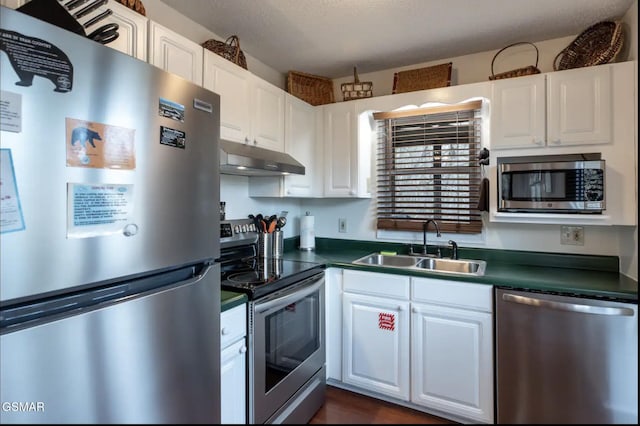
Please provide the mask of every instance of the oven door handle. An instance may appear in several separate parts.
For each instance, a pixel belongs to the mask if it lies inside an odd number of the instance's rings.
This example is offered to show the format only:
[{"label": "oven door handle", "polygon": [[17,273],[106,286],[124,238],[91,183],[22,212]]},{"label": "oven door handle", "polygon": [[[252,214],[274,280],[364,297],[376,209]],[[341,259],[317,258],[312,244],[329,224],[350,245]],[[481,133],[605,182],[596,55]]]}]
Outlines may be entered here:
[{"label": "oven door handle", "polygon": [[[266,301],[262,303],[256,303],[254,309],[256,313],[261,313],[278,306],[286,306],[303,298],[317,291],[324,283],[324,274],[319,278],[316,276],[308,278],[300,283],[284,295],[275,299]],[[310,285],[308,284],[314,282],[316,283]]]}]

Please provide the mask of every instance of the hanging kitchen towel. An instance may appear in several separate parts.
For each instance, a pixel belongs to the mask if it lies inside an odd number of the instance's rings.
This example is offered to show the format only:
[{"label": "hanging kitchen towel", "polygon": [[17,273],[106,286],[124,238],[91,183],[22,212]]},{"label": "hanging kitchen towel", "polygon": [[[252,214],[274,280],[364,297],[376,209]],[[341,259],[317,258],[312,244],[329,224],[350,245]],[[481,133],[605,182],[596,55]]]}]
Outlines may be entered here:
[{"label": "hanging kitchen towel", "polygon": [[482,180],[480,184],[479,197],[477,208],[480,211],[489,211],[489,179],[485,177]]}]

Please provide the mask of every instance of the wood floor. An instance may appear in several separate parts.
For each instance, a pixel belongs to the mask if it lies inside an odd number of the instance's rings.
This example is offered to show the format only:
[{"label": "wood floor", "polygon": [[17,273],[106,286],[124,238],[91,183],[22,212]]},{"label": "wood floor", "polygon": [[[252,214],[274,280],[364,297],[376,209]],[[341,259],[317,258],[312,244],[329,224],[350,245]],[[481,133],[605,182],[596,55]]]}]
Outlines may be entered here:
[{"label": "wood floor", "polygon": [[324,405],[308,423],[312,424],[458,424],[452,421],[379,400],[331,386],[327,386],[326,401]]}]

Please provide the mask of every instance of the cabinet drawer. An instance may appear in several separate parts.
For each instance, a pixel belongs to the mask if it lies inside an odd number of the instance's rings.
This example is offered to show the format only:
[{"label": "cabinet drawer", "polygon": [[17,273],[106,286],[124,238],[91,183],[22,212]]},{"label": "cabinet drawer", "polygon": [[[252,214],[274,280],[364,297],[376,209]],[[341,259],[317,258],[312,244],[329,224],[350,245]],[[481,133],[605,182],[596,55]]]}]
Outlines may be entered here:
[{"label": "cabinet drawer", "polygon": [[486,312],[492,312],[493,302],[493,285],[477,284],[428,278],[411,278],[411,300],[415,301],[433,303],[483,311]]},{"label": "cabinet drawer", "polygon": [[398,275],[352,270],[344,270],[343,277],[343,288],[345,292],[352,292],[362,294],[394,298],[408,300],[410,293],[410,277]]},{"label": "cabinet drawer", "polygon": [[227,311],[221,312],[221,349],[223,349],[230,344],[246,335],[246,304],[235,307]]}]

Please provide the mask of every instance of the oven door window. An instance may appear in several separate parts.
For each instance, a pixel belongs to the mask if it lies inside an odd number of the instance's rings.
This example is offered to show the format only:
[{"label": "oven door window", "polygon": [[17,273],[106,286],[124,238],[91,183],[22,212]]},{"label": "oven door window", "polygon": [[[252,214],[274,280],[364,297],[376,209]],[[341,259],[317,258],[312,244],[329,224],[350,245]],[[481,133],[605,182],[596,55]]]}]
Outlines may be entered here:
[{"label": "oven door window", "polygon": [[265,317],[265,364],[266,368],[265,385],[265,393],[277,385],[286,378],[288,374],[301,364],[320,348],[320,333],[321,327],[319,323],[321,317],[319,313],[320,305],[320,297],[319,292],[314,292],[306,297],[279,309]]}]

